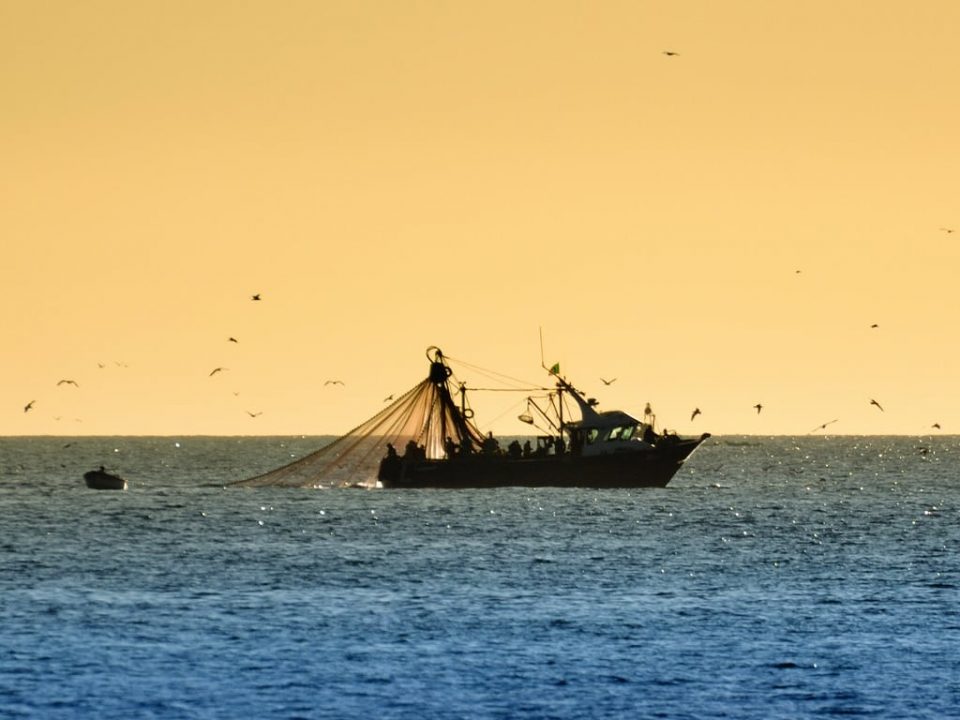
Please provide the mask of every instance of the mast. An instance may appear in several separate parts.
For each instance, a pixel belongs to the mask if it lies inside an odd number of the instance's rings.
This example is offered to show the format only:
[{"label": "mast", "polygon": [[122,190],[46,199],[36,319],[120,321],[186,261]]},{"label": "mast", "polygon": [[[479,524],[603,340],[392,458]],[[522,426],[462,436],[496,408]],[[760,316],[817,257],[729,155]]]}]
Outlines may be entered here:
[{"label": "mast", "polygon": [[565,425],[564,420],[562,394],[563,396],[563,387],[558,381],[558,405],[559,427],[560,438],[562,439]]},{"label": "mast", "polygon": [[567,384],[562,379],[559,374],[559,364],[555,365],[558,372],[554,373],[552,368],[547,368],[545,361],[543,349],[543,337],[542,326],[539,331],[541,362],[541,366],[556,378],[558,393],[558,401],[559,437],[562,441],[564,429],[563,402],[562,398],[563,392]]},{"label": "mast", "polygon": [[460,408],[453,399],[449,385],[449,379],[452,374],[452,369],[446,364],[442,351],[438,348],[432,347],[427,350],[427,356],[431,363],[429,379],[436,389],[440,403],[441,443],[451,434],[448,422],[452,425],[461,447],[466,446],[469,452],[476,449],[479,439],[479,432],[472,428],[469,419],[472,413],[466,406],[465,384],[461,384],[462,395]]},{"label": "mast", "polygon": [[[431,364],[428,378],[437,389],[442,401],[443,389],[445,389],[448,375],[448,369],[443,360],[443,355],[441,350],[436,347],[429,347],[426,352],[427,357]],[[447,420],[446,413],[441,410],[439,414],[440,426],[441,431],[439,441],[446,448],[446,439],[450,433],[447,427]],[[433,357],[431,357],[431,351],[433,351]]]}]

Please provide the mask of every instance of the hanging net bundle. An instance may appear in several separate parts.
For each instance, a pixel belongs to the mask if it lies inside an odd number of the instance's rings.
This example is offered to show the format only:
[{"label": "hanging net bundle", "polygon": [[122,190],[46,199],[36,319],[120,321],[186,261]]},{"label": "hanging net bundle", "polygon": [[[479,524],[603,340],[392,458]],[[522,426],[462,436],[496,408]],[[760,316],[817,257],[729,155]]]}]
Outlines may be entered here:
[{"label": "hanging net bundle", "polygon": [[375,487],[380,461],[391,452],[416,454],[427,459],[441,459],[446,457],[448,444],[480,448],[484,436],[470,420],[472,412],[456,405],[450,393],[448,381],[452,373],[439,349],[431,348],[426,352],[431,362],[429,376],[366,422],[322,448],[288,464],[257,476],[231,483],[232,486],[305,488],[352,487]]}]

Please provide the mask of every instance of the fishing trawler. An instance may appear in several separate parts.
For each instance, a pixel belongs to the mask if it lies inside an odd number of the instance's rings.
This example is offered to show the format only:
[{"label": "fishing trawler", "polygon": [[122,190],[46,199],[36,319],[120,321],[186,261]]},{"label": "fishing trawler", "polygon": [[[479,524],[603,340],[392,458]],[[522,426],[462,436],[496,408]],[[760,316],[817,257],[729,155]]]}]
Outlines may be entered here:
[{"label": "fishing trawler", "polygon": [[474,411],[469,405],[467,384],[456,380],[447,356],[436,346],[428,348],[429,372],[427,377],[363,424],[319,450],[267,473],[233,483],[240,486],[425,488],[564,487],[611,488],[665,487],[689,456],[710,435],[684,436],[655,429],[655,418],[648,407],[641,421],[620,410],[598,411],[596,400],[589,398],[562,376],[558,365],[546,368],[554,386],[517,389],[547,393],[541,397],[527,396],[527,410],[517,418],[541,433],[515,439],[504,449],[491,433],[484,435],[474,422]]},{"label": "fishing trawler", "polygon": [[[428,454],[426,446],[409,441],[401,457],[391,444],[379,467],[378,480],[384,488],[487,488],[503,486],[621,488],[666,486],[687,458],[710,434],[684,438],[672,433],[657,433],[651,423],[638,420],[620,410],[596,411],[596,401],[588,398],[560,375],[558,365],[548,370],[556,383],[555,391],[549,398],[549,408],[556,411],[556,418],[544,407],[530,399],[528,404],[554,432],[538,436],[535,449],[528,440],[523,446],[515,439],[505,451],[492,435],[483,436],[472,422],[472,413],[467,404],[465,384],[459,387],[460,405],[455,404],[449,386],[451,372],[440,349],[431,347],[432,358],[428,380],[435,388],[441,411],[437,416],[442,424],[443,453]],[[579,412],[579,420],[565,418],[565,398],[572,400]],[[522,421],[533,424],[533,415],[528,412],[518,417]]]}]

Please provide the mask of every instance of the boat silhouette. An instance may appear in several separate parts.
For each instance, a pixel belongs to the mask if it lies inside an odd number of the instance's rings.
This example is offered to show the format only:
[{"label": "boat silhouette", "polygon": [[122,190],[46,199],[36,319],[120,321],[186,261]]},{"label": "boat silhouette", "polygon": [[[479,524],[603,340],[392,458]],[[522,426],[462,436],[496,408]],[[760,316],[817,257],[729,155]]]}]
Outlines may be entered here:
[{"label": "boat silhouette", "polygon": [[[465,384],[459,387],[460,405],[454,402],[449,383],[451,371],[442,352],[433,347],[428,381],[436,388],[436,406],[430,416],[439,420],[444,438],[442,455],[428,452],[429,443],[422,445],[410,440],[401,456],[391,444],[380,464],[377,479],[383,488],[427,488],[560,487],[621,488],[666,486],[694,450],[710,436],[708,432],[691,438],[671,433],[658,433],[649,422],[641,421],[620,410],[598,412],[595,400],[588,398],[561,375],[557,366],[547,369],[556,385],[545,405],[528,398],[528,409],[533,409],[551,432],[536,437],[536,447],[520,445],[516,439],[505,452],[491,433],[483,437],[472,420],[472,412],[467,405]],[[572,400],[580,417],[575,420],[565,413],[565,399]],[[533,426],[533,415],[529,411],[518,418]],[[436,434],[436,428],[427,428],[424,435]]]},{"label": "boat silhouette", "polygon": [[127,481],[123,478],[106,472],[103,465],[98,469],[89,471],[84,474],[84,479],[87,487],[91,489],[104,490],[127,490]]},{"label": "boat silhouette", "polygon": [[505,449],[491,432],[484,435],[475,423],[467,395],[495,388],[471,388],[456,379],[447,357],[438,347],[427,348],[429,375],[405,393],[387,398],[391,403],[357,427],[322,448],[260,475],[232,482],[230,486],[312,488],[351,487],[400,489],[409,488],[488,488],[509,486],[613,488],[664,487],[710,433],[687,437],[655,429],[656,419],[648,406],[641,421],[620,410],[599,412],[596,401],[586,396],[561,375],[558,364],[546,369],[554,385],[548,387],[514,387],[510,390],[543,394],[527,396],[527,410],[517,418],[541,434],[513,439]]}]

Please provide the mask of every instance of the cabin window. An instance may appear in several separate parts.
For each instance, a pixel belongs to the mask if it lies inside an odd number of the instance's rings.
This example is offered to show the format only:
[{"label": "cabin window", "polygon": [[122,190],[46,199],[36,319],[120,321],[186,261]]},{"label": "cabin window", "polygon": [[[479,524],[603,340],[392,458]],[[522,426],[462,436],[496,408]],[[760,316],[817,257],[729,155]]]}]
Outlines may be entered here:
[{"label": "cabin window", "polygon": [[587,444],[591,444],[595,442],[598,436],[599,432],[596,428],[593,428],[588,431],[586,435],[586,440]]},{"label": "cabin window", "polygon": [[608,441],[627,441],[632,438],[636,430],[636,425],[630,425],[628,426],[618,426],[613,428],[610,432],[607,438]]}]

